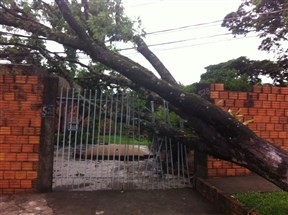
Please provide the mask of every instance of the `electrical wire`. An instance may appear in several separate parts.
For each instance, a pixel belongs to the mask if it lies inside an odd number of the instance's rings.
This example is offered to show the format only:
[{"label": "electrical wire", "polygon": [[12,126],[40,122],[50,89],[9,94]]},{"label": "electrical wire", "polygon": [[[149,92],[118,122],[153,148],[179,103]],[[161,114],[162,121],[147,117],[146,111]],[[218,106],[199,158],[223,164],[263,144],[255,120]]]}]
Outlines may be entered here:
[{"label": "electrical wire", "polygon": [[[224,33],[222,34],[217,34],[204,37],[198,37],[186,39],[178,40],[174,41],[170,41],[161,43],[157,43],[148,45],[146,46],[150,47],[158,46],[167,45],[181,43],[190,41],[204,39],[217,37],[222,36],[233,35],[230,33]],[[134,47],[130,47],[130,48],[117,49],[117,51],[123,51],[135,49]]]},{"label": "electrical wire", "polygon": [[[175,32],[180,31],[191,28],[192,27],[199,29],[199,28],[208,27],[214,26],[216,23],[223,22],[223,20],[216,20],[214,21],[206,22],[193,24],[189,25],[181,26],[174,28],[164,29],[156,31],[145,33],[148,35],[153,35],[163,33]],[[165,42],[148,45],[148,47],[152,47],[159,46],[174,44],[182,43],[190,41],[203,39],[217,37],[223,36],[232,35],[231,33],[226,33],[222,34],[216,34],[198,38],[191,38],[179,40]],[[284,8],[276,11],[273,11],[262,13],[259,15],[278,13],[278,12],[287,11],[288,9],[288,8]],[[129,47],[131,48],[126,48],[116,50],[119,51],[133,50],[136,48],[134,47]],[[13,35],[13,33],[3,32],[0,34]],[[27,38],[29,36],[21,35],[16,35],[19,37]],[[210,43],[212,42],[206,43],[208,42],[204,43],[200,43],[199,45],[212,44]],[[54,52],[58,54],[63,53],[65,54],[65,52]],[[231,20],[235,18],[233,18],[229,18],[225,20]],[[86,54],[82,52],[77,52],[77,53]],[[252,32],[254,31],[249,31],[246,33]],[[38,38],[40,39],[44,39],[45,41],[45,38]],[[217,41],[213,42],[212,43],[216,43]],[[206,26],[209,25],[211,26]]]},{"label": "electrical wire", "polygon": [[203,28],[218,26],[218,24],[215,24],[221,22],[220,20],[215,20],[217,21],[206,22],[193,24],[189,25],[181,26],[179,27],[166,29],[154,31],[146,33],[146,35],[152,35],[164,33],[173,32],[177,31],[175,32],[186,30],[198,29]]},{"label": "electrical wire", "polygon": [[[173,28],[159,30],[146,33],[146,35],[158,34],[163,33],[179,31],[186,30],[190,30],[190,28],[195,29],[195,28],[197,29],[211,27],[217,26],[217,24],[223,22],[223,20],[216,20],[212,21],[200,23],[198,23],[187,25],[181,26]],[[272,14],[287,11],[288,11],[288,8],[283,8],[285,9],[282,9],[274,11],[269,11],[264,13],[260,13],[257,15],[261,15]],[[226,20],[233,20],[236,18],[232,18],[233,17],[229,18],[224,19]],[[206,26],[207,25],[209,26]]]},{"label": "electrical wire", "polygon": [[[156,49],[152,51],[156,52],[165,51],[169,51],[179,49],[188,48],[197,46],[201,46],[210,44],[214,44],[224,42],[228,42],[232,41],[246,39],[255,38],[258,36],[245,36],[247,37],[242,37],[227,39],[218,40],[214,41],[199,43],[192,44],[174,47],[161,49]],[[127,57],[132,57],[140,54],[140,53],[136,51],[134,52],[122,54],[125,55]]]},{"label": "electrical wire", "polygon": [[158,0],[158,2],[148,2],[135,5],[132,5],[127,8],[134,8],[141,7],[149,5],[153,5],[159,2],[160,1],[162,0]]}]

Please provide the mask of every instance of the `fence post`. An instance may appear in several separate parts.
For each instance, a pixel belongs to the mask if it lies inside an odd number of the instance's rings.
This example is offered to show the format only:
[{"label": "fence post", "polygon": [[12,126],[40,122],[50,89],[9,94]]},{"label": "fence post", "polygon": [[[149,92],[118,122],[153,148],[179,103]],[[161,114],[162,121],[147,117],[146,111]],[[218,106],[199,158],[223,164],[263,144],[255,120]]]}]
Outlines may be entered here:
[{"label": "fence post", "polygon": [[55,125],[55,119],[56,103],[58,88],[58,77],[45,77],[43,80],[44,90],[43,94],[42,115],[41,130],[39,152],[39,161],[38,180],[37,189],[41,192],[52,192],[53,174],[53,169],[54,147]]},{"label": "fence post", "polygon": [[199,151],[199,149],[195,149],[194,153],[194,169],[197,177],[206,178],[208,177],[208,168],[207,159],[208,157],[206,153]]}]

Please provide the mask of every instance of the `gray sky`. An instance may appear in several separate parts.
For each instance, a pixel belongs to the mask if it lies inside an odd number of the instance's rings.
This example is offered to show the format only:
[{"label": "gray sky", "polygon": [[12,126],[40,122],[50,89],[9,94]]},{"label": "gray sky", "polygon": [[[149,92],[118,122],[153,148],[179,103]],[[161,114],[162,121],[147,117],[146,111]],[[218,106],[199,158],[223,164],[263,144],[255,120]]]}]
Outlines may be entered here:
[{"label": "gray sky", "polygon": [[[204,67],[222,62],[242,56],[246,56],[251,59],[257,60],[266,59],[272,59],[272,54],[256,50],[261,42],[256,36],[251,34],[246,37],[235,38],[229,33],[227,29],[221,27],[221,22],[226,14],[236,10],[240,4],[241,0],[122,0],[124,5],[126,14],[130,17],[140,17],[142,21],[142,25],[147,33],[163,30],[176,28],[176,30],[161,33],[147,34],[145,41],[148,45],[185,40],[189,40],[185,42],[178,42],[171,44],[152,46],[150,48],[162,61],[167,67],[176,79],[176,80],[185,85],[200,81],[200,75],[206,71]],[[134,50],[128,50],[121,53],[125,55],[153,70],[144,58]],[[177,29],[184,26],[191,26],[189,27]]]}]

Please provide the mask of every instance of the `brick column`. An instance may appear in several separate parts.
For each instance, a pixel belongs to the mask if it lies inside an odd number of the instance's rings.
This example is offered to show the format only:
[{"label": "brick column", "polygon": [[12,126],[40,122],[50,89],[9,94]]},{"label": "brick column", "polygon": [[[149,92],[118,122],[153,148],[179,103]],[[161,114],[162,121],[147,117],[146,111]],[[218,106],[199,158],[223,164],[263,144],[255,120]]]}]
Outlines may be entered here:
[{"label": "brick column", "polygon": [[11,193],[29,192],[34,191],[37,178],[39,154],[38,154],[40,139],[41,114],[43,87],[37,76],[15,75],[6,74],[2,76],[0,72],[0,193],[4,194]]}]

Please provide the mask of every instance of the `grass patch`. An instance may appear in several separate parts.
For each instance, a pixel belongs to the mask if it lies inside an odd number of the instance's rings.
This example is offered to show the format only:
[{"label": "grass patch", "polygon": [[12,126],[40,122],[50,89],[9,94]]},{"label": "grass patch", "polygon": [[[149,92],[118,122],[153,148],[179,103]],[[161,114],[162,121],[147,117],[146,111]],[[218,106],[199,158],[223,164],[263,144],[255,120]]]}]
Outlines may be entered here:
[{"label": "grass patch", "polygon": [[288,215],[288,192],[269,192],[265,193],[253,192],[248,192],[246,193],[238,193],[234,195],[241,203],[254,210],[261,215]]}]

